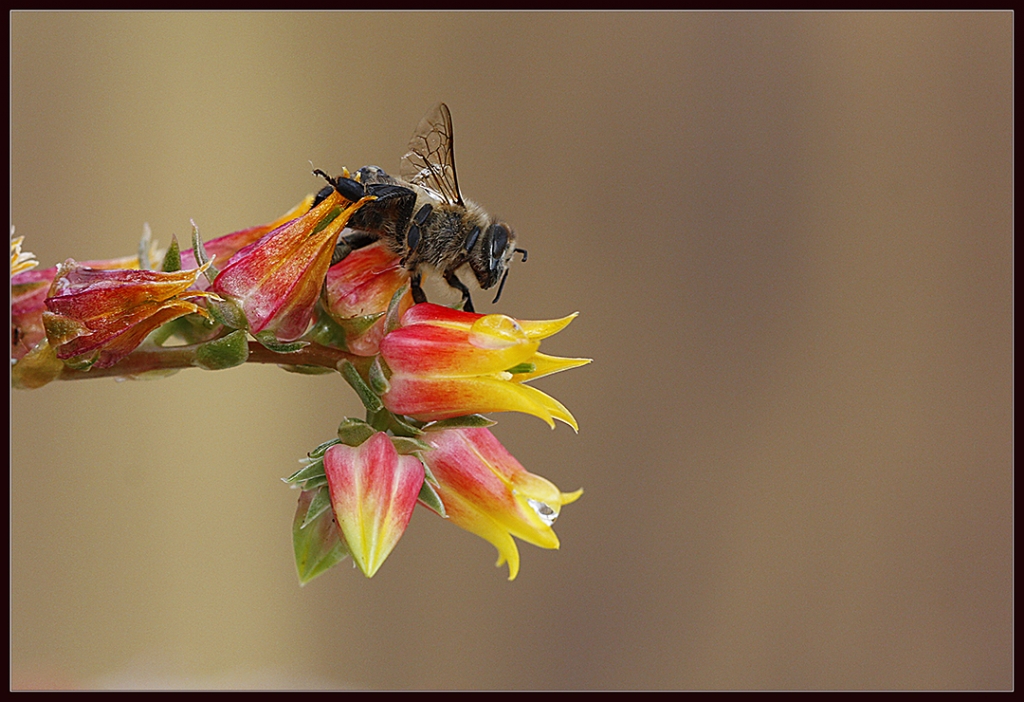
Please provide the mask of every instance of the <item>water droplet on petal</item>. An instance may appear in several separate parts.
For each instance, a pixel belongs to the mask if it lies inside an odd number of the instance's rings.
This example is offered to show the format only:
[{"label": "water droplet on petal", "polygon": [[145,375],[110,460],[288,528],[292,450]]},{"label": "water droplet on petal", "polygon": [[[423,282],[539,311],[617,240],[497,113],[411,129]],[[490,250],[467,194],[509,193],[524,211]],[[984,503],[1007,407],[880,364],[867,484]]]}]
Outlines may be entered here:
[{"label": "water droplet on petal", "polygon": [[526,341],[525,332],[516,320],[505,315],[494,314],[482,317],[472,324],[469,337],[470,343],[479,348],[496,349],[506,348]]},{"label": "water droplet on petal", "polygon": [[532,499],[528,498],[527,502],[534,510],[542,521],[548,526],[552,526],[559,514],[558,510],[554,509],[545,503]]}]

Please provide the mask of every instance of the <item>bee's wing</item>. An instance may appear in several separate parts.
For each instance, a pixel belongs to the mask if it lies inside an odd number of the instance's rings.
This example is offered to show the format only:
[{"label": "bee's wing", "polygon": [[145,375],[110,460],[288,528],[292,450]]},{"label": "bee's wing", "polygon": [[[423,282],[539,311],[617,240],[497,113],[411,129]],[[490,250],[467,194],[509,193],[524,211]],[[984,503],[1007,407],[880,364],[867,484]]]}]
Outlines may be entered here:
[{"label": "bee's wing", "polygon": [[402,158],[400,172],[403,179],[410,183],[430,189],[440,194],[448,204],[464,206],[457,180],[454,157],[452,123],[450,112],[447,106],[442,102],[437,104],[421,121],[409,143],[409,150]]}]

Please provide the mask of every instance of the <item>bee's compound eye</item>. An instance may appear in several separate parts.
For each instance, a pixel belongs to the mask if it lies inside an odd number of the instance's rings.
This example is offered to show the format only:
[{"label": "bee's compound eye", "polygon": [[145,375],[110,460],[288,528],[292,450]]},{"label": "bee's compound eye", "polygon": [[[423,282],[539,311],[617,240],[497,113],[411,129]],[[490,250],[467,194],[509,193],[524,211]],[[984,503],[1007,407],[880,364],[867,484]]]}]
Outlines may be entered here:
[{"label": "bee's compound eye", "polygon": [[501,224],[495,224],[492,228],[491,253],[492,258],[500,258],[507,247],[508,243],[509,232],[505,226]]},{"label": "bee's compound eye", "polygon": [[473,249],[479,238],[480,232],[479,227],[474,227],[470,234],[465,243],[465,249],[467,252]]}]

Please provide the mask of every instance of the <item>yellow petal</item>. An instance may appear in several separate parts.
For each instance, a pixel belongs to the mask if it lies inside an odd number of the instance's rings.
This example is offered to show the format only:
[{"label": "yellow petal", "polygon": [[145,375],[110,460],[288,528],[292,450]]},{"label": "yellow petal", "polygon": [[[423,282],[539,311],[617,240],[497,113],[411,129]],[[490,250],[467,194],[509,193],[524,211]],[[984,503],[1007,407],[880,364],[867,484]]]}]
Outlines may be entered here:
[{"label": "yellow petal", "polygon": [[[526,392],[533,401],[542,408],[544,413],[569,425],[578,433],[578,424],[572,415],[565,406],[552,397],[530,386],[524,385],[518,385],[517,387]],[[546,418],[539,412],[530,412],[543,419]],[[554,428],[554,422],[550,420],[546,420],[551,428]]]},{"label": "yellow petal", "polygon": [[534,365],[534,370],[524,373],[517,373],[513,375],[514,382],[524,382],[572,368],[579,367],[590,363],[593,359],[579,358],[565,358],[552,356],[538,352],[526,361]]},{"label": "yellow petal", "polygon": [[560,319],[552,320],[518,320],[520,326],[527,337],[535,339],[543,339],[553,335],[565,328],[579,313],[573,313]]}]

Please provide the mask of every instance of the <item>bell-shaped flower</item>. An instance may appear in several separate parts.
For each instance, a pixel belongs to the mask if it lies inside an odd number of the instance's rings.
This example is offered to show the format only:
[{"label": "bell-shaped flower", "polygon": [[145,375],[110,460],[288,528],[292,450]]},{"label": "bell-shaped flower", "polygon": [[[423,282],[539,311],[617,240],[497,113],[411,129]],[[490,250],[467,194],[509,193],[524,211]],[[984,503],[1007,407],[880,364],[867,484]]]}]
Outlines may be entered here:
[{"label": "bell-shaped flower", "polygon": [[325,451],[323,463],[335,517],[354,560],[367,577],[372,577],[396,545],[410,519],[424,480],[425,472],[423,464],[414,456],[399,455],[388,436],[379,431],[356,448],[338,443]]},{"label": "bell-shaped flower", "polygon": [[[323,305],[327,314],[344,329],[346,349],[359,356],[371,356],[378,353],[380,341],[384,334],[385,315],[396,292],[409,282],[409,272],[401,265],[400,257],[389,251],[383,242],[378,242],[353,251],[348,256],[328,270],[325,284]],[[406,292],[399,304],[399,315],[412,306],[411,292]]]},{"label": "bell-shaped flower", "polygon": [[[270,232],[288,223],[309,212],[314,197],[310,194],[288,212],[269,223],[244,229],[216,238],[204,243],[206,254],[211,258],[215,258],[219,265],[229,262],[234,255],[247,246],[257,241]],[[193,268],[199,266],[192,248],[181,252],[181,267],[186,268]],[[203,278],[198,281],[202,286]]]},{"label": "bell-shaped flower", "polygon": [[262,340],[272,338],[284,343],[298,339],[308,327],[329,266],[338,235],[352,214],[365,200],[352,204],[335,191],[309,212],[275,229],[239,251],[218,274],[210,289],[222,297],[235,303],[243,318],[229,321],[237,328],[244,326],[252,334]]},{"label": "bell-shaped flower", "polygon": [[[32,254],[20,251],[24,237],[11,237],[11,360],[20,360],[46,337],[42,316],[46,309],[45,301],[52,283],[58,272],[57,266],[40,270],[34,268],[37,262]],[[116,269],[139,268],[139,260],[137,255],[115,259],[78,262],[79,266],[96,269]]]},{"label": "bell-shaped flower", "polygon": [[196,313],[206,316],[207,312],[189,299],[211,295],[190,288],[204,268],[171,273],[136,269],[97,269],[84,266],[70,259],[58,267],[46,300],[42,320],[50,346],[55,349],[57,357],[78,368],[105,368],[115,364],[138,347],[149,333],[169,321],[188,314]]},{"label": "bell-shaped flower", "polygon": [[46,309],[45,300],[57,271],[56,267],[42,270],[24,270],[12,276],[11,281],[11,360],[18,360],[31,351],[33,347],[46,337],[42,316]]},{"label": "bell-shaped flower", "polygon": [[400,326],[384,336],[379,348],[387,367],[388,387],[381,397],[389,411],[428,421],[496,411],[519,411],[539,417],[553,427],[555,418],[577,429],[577,423],[569,411],[555,399],[524,383],[529,380],[589,363],[590,359],[553,357],[538,352],[540,341],[556,333],[569,324],[576,315],[550,321],[525,321],[498,314],[487,315],[464,312],[428,303],[412,306],[402,317]]},{"label": "bell-shaped flower", "polygon": [[436,482],[432,484],[443,504],[448,518],[457,525],[491,542],[499,551],[498,566],[508,562],[510,581],[516,577],[519,569],[519,552],[513,536],[542,548],[557,549],[560,542],[551,527],[563,506],[579,499],[583,489],[568,493],[561,492],[549,481],[525,470],[488,429],[476,427],[461,427],[427,430],[422,437],[433,449],[422,452],[422,457]]}]

